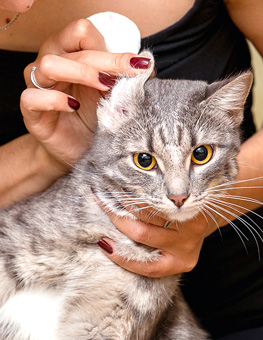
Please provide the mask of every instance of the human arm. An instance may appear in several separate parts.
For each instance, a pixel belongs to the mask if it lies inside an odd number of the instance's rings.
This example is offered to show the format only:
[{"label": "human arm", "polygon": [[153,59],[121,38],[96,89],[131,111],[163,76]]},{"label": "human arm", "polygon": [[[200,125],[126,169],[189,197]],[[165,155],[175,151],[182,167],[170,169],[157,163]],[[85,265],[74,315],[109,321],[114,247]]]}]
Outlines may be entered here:
[{"label": "human arm", "polygon": [[263,2],[260,0],[224,0],[225,5],[230,16],[232,20],[235,24],[240,30],[253,44],[261,55],[263,57],[263,23],[262,19],[263,7]]},{"label": "human arm", "polygon": [[[5,180],[0,185],[0,206],[2,207],[35,192],[43,190],[64,173],[68,171],[71,167],[81,156],[86,148],[90,145],[96,122],[95,108],[102,91],[107,91],[110,87],[102,83],[98,77],[99,73],[107,74],[109,71],[113,75],[124,73],[134,75],[141,71],[131,66],[130,59],[137,56],[131,53],[117,54],[110,54],[105,51],[104,40],[94,26],[86,20],[82,19],[72,23],[46,41],[41,48],[37,60],[26,68],[25,73],[26,82],[30,86],[21,95],[21,109],[25,123],[31,135],[22,137],[5,145],[0,148],[1,158],[0,177]],[[55,90],[41,90],[34,88],[30,82],[30,74],[32,65],[37,65],[36,76],[37,80],[44,88],[56,84]],[[72,99],[77,106],[80,102],[80,109],[72,108]]]},{"label": "human arm", "polygon": [[55,179],[63,174],[63,170],[59,166],[52,158],[50,158],[46,152],[32,135],[28,134],[16,139],[0,147],[0,157],[1,161],[0,174],[1,179],[0,184],[0,207],[6,206],[11,202],[16,201],[37,191],[43,190],[51,184]]}]

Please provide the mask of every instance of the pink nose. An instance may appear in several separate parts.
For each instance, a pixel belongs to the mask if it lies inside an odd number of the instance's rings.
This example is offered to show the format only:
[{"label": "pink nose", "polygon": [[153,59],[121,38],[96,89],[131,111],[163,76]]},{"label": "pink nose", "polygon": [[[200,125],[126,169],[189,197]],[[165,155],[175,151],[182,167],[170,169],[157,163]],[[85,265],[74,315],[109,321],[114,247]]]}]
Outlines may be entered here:
[{"label": "pink nose", "polygon": [[184,194],[182,195],[173,195],[169,196],[169,198],[178,208],[182,207],[185,202],[189,196]]}]

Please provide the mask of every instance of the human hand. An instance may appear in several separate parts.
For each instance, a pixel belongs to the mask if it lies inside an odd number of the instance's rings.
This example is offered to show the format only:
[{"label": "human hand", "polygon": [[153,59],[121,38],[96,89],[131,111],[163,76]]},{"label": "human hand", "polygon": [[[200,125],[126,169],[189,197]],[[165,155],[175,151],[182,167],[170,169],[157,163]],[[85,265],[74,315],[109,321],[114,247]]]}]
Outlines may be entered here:
[{"label": "human hand", "polygon": [[[117,54],[105,52],[104,38],[95,27],[87,19],[81,19],[70,24],[56,34],[47,39],[41,47],[36,61],[25,68],[25,79],[29,88],[24,91],[21,97],[21,109],[27,129],[40,143],[60,168],[66,171],[79,159],[85,150],[89,147],[96,124],[96,105],[102,93],[110,89],[115,81],[114,77],[121,74],[134,76],[143,71],[148,65],[149,61],[130,53]],[[35,76],[39,86],[47,88],[55,86],[52,90],[42,90],[34,88],[30,80],[31,67],[36,65]]]},{"label": "human hand", "polygon": [[[123,259],[114,252],[115,245],[113,240],[105,238],[99,241],[98,245],[103,249],[105,254],[114,262],[127,270],[145,276],[157,278],[190,271],[194,268],[198,261],[200,251],[205,237],[207,236],[217,228],[215,221],[211,221],[210,217],[206,217],[200,213],[196,218],[183,223],[172,223],[168,229],[164,229],[165,220],[160,217],[151,217],[151,215],[137,216],[141,220],[134,220],[118,216],[108,213],[114,225],[125,235],[136,242],[161,250],[161,255],[158,260],[154,262],[142,263],[134,261],[128,261]],[[142,221],[143,218],[147,223]]]}]

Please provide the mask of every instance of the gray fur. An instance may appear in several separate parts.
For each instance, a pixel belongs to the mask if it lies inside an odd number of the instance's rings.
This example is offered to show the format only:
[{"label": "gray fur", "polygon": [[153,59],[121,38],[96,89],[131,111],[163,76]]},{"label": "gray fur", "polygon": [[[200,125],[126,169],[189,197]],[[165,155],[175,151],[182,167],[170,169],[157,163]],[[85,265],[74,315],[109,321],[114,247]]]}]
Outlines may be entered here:
[{"label": "gray fur", "polygon": [[[150,71],[142,76],[121,79],[112,91],[111,95],[101,101],[98,110],[98,128],[92,147],[68,175],[60,179],[49,189],[2,210],[0,214],[0,340],[156,340],[175,340],[208,339],[207,335],[199,326],[180,293],[179,276],[154,279],[139,276],[126,271],[114,264],[104,255],[96,244],[100,238],[106,236],[116,240],[116,251],[125,258],[143,262],[154,261],[160,256],[159,251],[134,243],[119,232],[94,200],[93,192],[107,208],[118,215],[134,217],[115,199],[126,198],[126,203],[136,210],[135,202],[145,203],[154,210],[166,215],[168,220],[183,221],[194,217],[202,208],[205,201],[209,199],[208,188],[234,179],[238,173],[236,158],[239,149],[239,125],[242,119],[243,106],[251,84],[251,74],[247,73],[231,80],[216,83],[210,86],[206,82],[152,79],[147,81]],[[212,159],[205,165],[194,166],[191,162],[191,153],[197,146],[210,143],[215,150]],[[148,171],[139,169],[133,162],[133,155],[138,152],[151,153],[157,160],[158,168]],[[182,208],[177,208],[167,196],[188,194],[189,196]],[[123,194],[123,190],[130,195],[129,199]],[[32,320],[27,327],[26,319]],[[22,311],[19,315],[19,305]]]}]

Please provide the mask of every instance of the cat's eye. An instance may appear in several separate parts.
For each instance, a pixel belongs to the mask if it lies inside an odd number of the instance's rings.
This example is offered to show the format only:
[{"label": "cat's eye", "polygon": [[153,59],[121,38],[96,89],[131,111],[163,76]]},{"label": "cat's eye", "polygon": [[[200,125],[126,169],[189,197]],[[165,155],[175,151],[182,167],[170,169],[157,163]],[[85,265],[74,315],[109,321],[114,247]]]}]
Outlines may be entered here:
[{"label": "cat's eye", "polygon": [[194,150],[191,156],[191,159],[193,163],[200,165],[206,164],[212,157],[213,153],[213,148],[209,145],[201,145]]},{"label": "cat's eye", "polygon": [[135,165],[139,168],[148,171],[156,167],[157,165],[156,159],[151,155],[146,153],[135,153],[133,157]]}]

